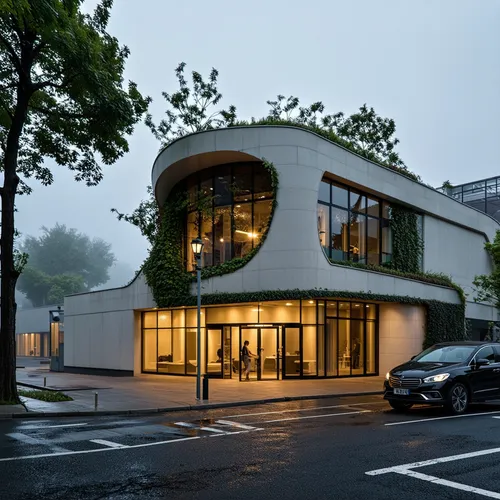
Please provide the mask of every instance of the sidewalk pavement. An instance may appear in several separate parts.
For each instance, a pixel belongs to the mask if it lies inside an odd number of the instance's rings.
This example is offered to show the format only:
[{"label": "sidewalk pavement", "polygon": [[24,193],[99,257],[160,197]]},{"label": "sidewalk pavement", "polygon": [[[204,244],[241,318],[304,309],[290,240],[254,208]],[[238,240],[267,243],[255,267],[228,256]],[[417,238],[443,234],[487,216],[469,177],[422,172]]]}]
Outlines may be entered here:
[{"label": "sidewalk pavement", "polygon": [[[196,379],[192,377],[181,377],[143,374],[136,377],[116,377],[50,372],[47,366],[40,366],[21,368],[17,370],[17,381],[22,386],[30,386],[43,389],[45,376],[47,389],[60,391],[72,397],[75,401],[52,403],[23,398],[29,413],[24,413],[21,417],[46,415],[55,416],[67,416],[71,415],[151,413],[180,410],[203,409],[302,399],[313,399],[331,396],[382,394],[383,377],[372,377],[333,379],[263,381],[242,382],[232,379],[209,379],[209,397],[207,401],[198,402],[195,397]],[[95,393],[98,397],[97,412],[95,408]]]}]

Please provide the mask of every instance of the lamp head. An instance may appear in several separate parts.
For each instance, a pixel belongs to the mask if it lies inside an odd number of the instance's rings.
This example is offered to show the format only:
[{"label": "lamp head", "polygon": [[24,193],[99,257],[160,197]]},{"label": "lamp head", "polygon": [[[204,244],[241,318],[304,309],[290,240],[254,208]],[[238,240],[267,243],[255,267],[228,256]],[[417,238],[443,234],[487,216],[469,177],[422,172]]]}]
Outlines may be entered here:
[{"label": "lamp head", "polygon": [[203,242],[200,238],[196,238],[191,241],[191,245],[194,256],[197,261],[201,260],[201,256],[203,249],[204,244]]}]

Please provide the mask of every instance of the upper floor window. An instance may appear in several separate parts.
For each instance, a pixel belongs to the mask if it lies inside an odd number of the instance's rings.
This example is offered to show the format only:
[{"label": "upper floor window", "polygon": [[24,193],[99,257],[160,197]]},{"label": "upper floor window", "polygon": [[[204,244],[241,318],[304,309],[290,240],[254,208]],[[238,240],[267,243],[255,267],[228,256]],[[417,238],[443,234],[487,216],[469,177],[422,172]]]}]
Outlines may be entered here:
[{"label": "upper floor window", "polygon": [[190,243],[195,238],[200,237],[204,241],[203,258],[203,266],[217,265],[235,258],[243,257],[258,245],[269,224],[272,206],[273,191],[269,172],[258,161],[216,166],[191,175],[183,181],[188,193],[189,204],[186,219],[184,243],[184,253],[188,270],[192,270],[194,260]]},{"label": "upper floor window", "polygon": [[378,265],[390,263],[392,255],[392,238],[389,217],[390,208],[389,204],[373,196],[355,189],[334,182],[324,177],[320,185],[318,205],[318,229],[321,244],[327,256],[334,261],[350,260],[356,262],[365,264]]}]

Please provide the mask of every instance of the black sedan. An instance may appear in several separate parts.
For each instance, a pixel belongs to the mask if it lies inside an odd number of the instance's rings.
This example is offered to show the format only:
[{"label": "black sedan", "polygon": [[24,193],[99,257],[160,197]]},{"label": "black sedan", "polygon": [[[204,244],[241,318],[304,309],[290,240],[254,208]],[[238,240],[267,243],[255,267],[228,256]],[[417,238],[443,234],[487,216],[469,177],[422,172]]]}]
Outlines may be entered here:
[{"label": "black sedan", "polygon": [[482,402],[492,399],[500,399],[500,344],[480,342],[437,343],[410,360],[387,373],[384,385],[384,397],[395,410],[404,411],[416,404],[433,405],[441,405],[454,414],[463,414],[471,402]]}]

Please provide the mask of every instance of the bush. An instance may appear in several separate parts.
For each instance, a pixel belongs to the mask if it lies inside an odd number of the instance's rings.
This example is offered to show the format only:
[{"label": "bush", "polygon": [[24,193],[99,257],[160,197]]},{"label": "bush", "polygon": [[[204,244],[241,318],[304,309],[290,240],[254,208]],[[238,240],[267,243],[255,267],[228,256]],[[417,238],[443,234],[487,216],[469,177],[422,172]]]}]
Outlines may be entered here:
[{"label": "bush", "polygon": [[47,402],[56,402],[73,401],[73,399],[65,394],[60,392],[49,391],[45,390],[19,390],[19,396],[35,399]]}]

